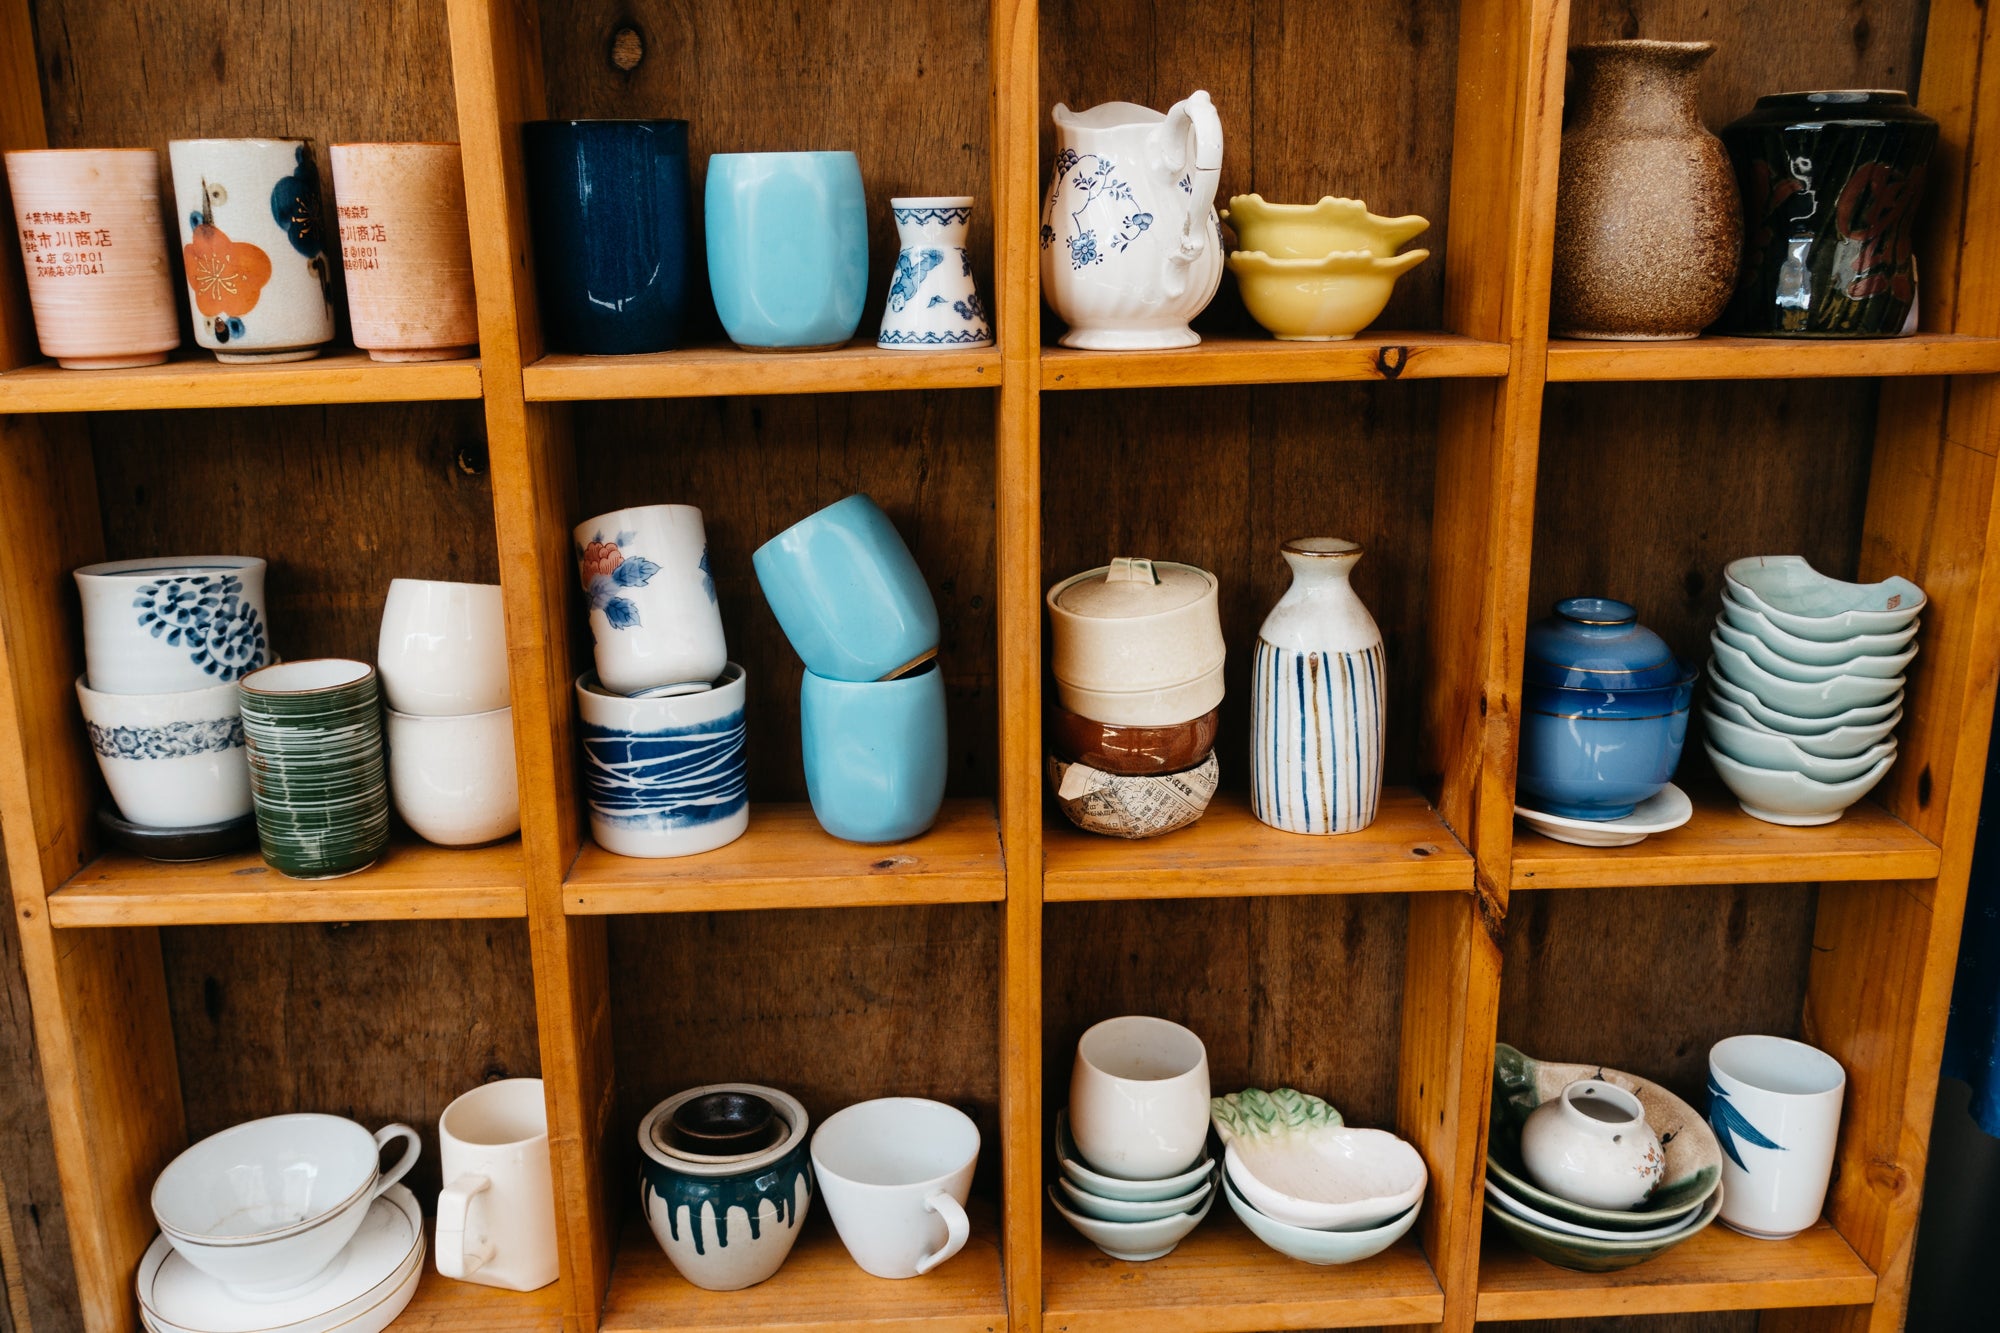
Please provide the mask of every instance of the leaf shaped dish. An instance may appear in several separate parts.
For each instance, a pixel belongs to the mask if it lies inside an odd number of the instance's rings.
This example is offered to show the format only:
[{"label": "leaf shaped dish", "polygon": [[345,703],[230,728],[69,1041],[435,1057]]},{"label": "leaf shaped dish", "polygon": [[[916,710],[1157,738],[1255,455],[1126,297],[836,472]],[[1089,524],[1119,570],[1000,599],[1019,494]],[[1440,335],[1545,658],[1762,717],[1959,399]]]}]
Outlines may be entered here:
[{"label": "leaf shaped dish", "polygon": [[1422,1198],[1427,1179],[1425,1163],[1413,1147],[1390,1132],[1346,1127],[1337,1111],[1321,1099],[1286,1088],[1268,1091],[1253,1089],[1211,1100],[1212,1121],[1226,1145],[1225,1170],[1245,1200],[1263,1215],[1288,1225],[1319,1230],[1357,1230],[1377,1226],[1405,1212]]}]

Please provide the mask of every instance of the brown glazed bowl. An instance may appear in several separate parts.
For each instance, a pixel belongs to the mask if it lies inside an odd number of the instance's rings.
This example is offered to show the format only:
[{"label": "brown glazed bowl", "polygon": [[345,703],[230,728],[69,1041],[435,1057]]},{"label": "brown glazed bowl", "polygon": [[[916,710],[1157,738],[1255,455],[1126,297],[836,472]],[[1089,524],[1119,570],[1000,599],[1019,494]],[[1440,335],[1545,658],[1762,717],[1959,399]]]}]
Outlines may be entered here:
[{"label": "brown glazed bowl", "polygon": [[1191,720],[1163,726],[1123,726],[1091,720],[1051,702],[1048,712],[1049,742],[1058,757],[1069,763],[1080,763],[1115,775],[1148,775],[1184,770],[1200,762],[1213,748],[1219,726],[1219,708]]}]

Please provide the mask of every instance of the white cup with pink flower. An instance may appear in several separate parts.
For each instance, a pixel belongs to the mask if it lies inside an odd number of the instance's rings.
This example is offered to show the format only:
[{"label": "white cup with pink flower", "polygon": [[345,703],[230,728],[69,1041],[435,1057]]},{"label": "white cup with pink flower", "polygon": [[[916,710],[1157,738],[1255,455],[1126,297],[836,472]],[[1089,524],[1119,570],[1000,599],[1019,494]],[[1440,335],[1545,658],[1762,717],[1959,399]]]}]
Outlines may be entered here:
[{"label": "white cup with pink flower", "polygon": [[605,689],[625,695],[690,693],[710,688],[727,664],[727,647],[710,567],[701,511],[692,505],[664,504],[628,508],[600,515],[578,525],[573,533],[580,578],[588,603],[599,681]]}]

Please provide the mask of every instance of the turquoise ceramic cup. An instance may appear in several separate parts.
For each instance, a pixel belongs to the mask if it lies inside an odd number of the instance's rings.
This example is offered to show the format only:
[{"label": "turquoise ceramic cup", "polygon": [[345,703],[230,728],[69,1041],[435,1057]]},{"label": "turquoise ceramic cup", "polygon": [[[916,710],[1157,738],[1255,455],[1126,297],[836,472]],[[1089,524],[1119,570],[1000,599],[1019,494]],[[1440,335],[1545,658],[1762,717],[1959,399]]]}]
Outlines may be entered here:
[{"label": "turquoise ceramic cup", "polygon": [[753,567],[770,607],[808,671],[836,681],[873,681],[903,674],[936,654],[940,632],[936,605],[922,573],[892,522],[868,496],[857,492],[813,514],[768,541],[753,553]]},{"label": "turquoise ceramic cup", "polygon": [[866,204],[858,159],[850,152],[716,154],[708,160],[705,194],[705,232],[710,281],[717,312],[731,341],[747,349],[813,350],[844,345],[858,329],[868,286],[868,246]]},{"label": "turquoise ceramic cup", "polygon": [[934,823],[943,799],[948,761],[946,710],[943,679],[934,661],[907,675],[888,681],[852,682],[830,680],[807,671],[801,686],[801,720],[805,774],[813,811],[824,829],[833,836],[858,843],[895,843],[919,836]]}]

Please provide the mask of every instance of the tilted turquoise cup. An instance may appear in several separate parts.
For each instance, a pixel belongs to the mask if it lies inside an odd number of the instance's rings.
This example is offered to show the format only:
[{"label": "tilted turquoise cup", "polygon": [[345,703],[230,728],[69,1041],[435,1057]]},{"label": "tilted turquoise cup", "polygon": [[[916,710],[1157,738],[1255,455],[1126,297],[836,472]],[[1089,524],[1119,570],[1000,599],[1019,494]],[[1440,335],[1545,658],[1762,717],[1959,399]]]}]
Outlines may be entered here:
[{"label": "tilted turquoise cup", "polygon": [[867,495],[856,493],[814,513],[756,549],[752,563],[771,610],[808,671],[836,681],[873,681],[903,674],[935,655],[941,631],[935,602],[922,573],[893,523]]},{"label": "tilted turquoise cup", "polygon": [[807,350],[839,346],[853,337],[859,325],[868,288],[868,245],[866,204],[859,161],[851,151],[716,154],[708,160],[705,194],[705,230],[710,282],[718,315],[731,341],[747,349]]},{"label": "tilted turquoise cup", "polygon": [[949,760],[943,679],[934,661],[894,680],[861,682],[835,681],[806,671],[801,686],[801,719],[804,765],[813,811],[824,829],[835,837],[859,843],[899,842],[919,836],[935,822],[943,797]]}]

